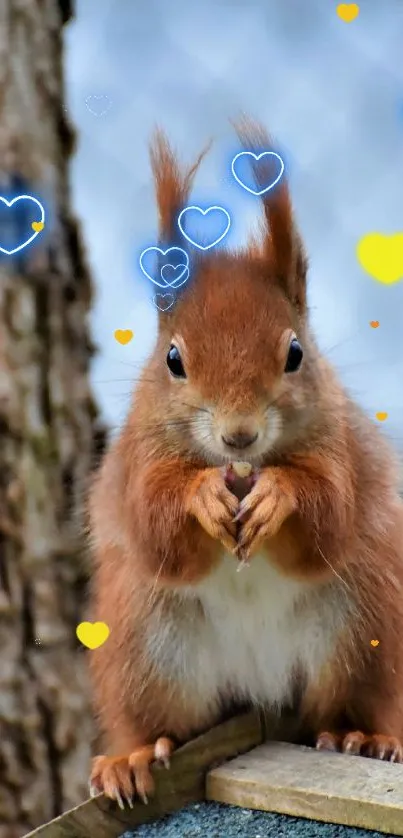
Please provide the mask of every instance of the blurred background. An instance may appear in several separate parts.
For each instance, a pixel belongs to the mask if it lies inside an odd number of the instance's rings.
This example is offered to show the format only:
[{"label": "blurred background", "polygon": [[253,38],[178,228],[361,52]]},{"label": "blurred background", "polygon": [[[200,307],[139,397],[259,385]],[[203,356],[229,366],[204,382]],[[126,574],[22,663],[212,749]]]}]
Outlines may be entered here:
[{"label": "blurred background", "polygon": [[[403,232],[403,65],[401,58],[403,11],[401,0],[362,0],[359,17],[349,25],[338,18],[333,0],[256,0],[150,1],[138,5],[129,0],[3,0],[0,9],[0,195],[30,193],[41,198],[48,214],[44,233],[18,257],[0,257],[0,838],[19,836],[87,797],[86,780],[94,730],[89,705],[85,660],[74,630],[85,614],[87,571],[81,512],[88,479],[110,434],[118,432],[141,366],[153,346],[157,321],[152,294],[138,267],[138,254],[156,241],[156,214],[148,157],[148,140],[156,123],[164,127],[184,161],[191,161],[211,137],[215,143],[196,180],[193,201],[225,205],[234,217],[227,244],[242,244],[258,218],[259,204],[232,181],[229,161],[238,150],[229,121],[243,111],[266,123],[285,159],[297,218],[311,261],[309,295],[313,323],[321,348],[336,365],[345,384],[373,418],[379,410],[389,415],[382,427],[401,456],[403,448],[403,356],[402,352],[403,282],[386,287],[367,276],[356,261],[356,243],[367,232]],[[115,341],[114,330],[130,328],[135,338],[124,347]]]}]

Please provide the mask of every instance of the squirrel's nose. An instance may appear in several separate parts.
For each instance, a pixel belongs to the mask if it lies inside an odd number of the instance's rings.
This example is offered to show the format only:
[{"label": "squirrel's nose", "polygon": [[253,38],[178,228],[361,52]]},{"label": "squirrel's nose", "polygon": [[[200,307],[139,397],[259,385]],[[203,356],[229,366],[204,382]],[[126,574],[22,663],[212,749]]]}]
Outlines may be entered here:
[{"label": "squirrel's nose", "polygon": [[239,449],[244,449],[252,445],[256,440],[258,436],[258,433],[252,434],[248,432],[243,430],[239,430],[226,436],[222,434],[222,439],[226,445]]}]

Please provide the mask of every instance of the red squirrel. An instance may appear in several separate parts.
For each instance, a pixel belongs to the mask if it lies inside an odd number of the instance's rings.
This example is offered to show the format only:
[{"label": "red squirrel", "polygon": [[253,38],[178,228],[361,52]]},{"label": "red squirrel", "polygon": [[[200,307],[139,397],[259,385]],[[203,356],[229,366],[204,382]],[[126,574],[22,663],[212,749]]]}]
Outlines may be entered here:
[{"label": "red squirrel", "polygon": [[[156,346],[140,378],[126,422],[104,458],[91,490],[89,508],[93,558],[92,619],[107,622],[111,633],[106,643],[90,654],[95,709],[106,740],[107,755],[94,757],[90,781],[91,794],[102,792],[123,807],[137,795],[146,801],[154,788],[149,766],[155,759],[168,765],[172,749],[220,721],[232,707],[249,705],[282,709],[297,689],[299,719],[315,747],[399,762],[403,761],[403,504],[399,498],[397,459],[374,424],[346,393],[331,365],[319,351],[309,325],[307,301],[307,258],[294,219],[285,177],[258,200],[262,208],[262,231],[243,249],[205,252],[192,263],[190,280],[177,292],[175,306],[160,314]],[[177,215],[186,204],[200,160],[189,170],[181,167],[163,132],[157,132],[151,147],[161,242],[177,241]],[[262,127],[246,121],[237,128],[243,149],[259,151],[274,148]],[[249,462],[253,475],[242,500],[231,488],[230,463],[236,461]]]}]

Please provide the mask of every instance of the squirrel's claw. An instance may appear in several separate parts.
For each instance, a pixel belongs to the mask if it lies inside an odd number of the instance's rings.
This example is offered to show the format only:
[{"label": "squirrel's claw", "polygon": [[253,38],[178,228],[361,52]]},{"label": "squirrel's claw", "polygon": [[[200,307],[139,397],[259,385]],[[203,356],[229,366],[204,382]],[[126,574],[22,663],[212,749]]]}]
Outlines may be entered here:
[{"label": "squirrel's claw", "polygon": [[101,792],[96,786],[91,783],[89,785],[89,794],[91,798],[94,798],[100,794]]}]

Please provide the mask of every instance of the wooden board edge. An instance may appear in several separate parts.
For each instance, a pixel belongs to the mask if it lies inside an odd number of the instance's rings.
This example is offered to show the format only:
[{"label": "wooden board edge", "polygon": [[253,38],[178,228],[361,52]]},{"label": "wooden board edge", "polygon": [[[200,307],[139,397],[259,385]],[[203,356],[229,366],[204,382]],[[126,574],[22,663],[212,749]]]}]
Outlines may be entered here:
[{"label": "wooden board edge", "polygon": [[209,768],[250,750],[264,741],[264,724],[260,713],[256,710],[233,718],[215,727],[186,744],[173,754],[169,771],[156,765],[152,770],[156,785],[155,795],[147,806],[140,802],[135,802],[132,810],[122,811],[102,795],[89,799],[51,821],[26,834],[23,838],[91,838],[95,835],[99,838],[118,838],[122,833],[140,824],[157,819],[190,803],[205,799],[205,777]]},{"label": "wooden board edge", "polygon": [[[331,796],[312,789],[298,789],[285,786],[270,786],[263,783],[260,789],[256,782],[245,781],[241,770],[239,770],[239,778],[234,778],[235,768],[231,774],[225,775],[225,770],[208,772],[206,778],[206,800],[247,809],[269,812],[343,826],[365,829],[389,835],[403,836],[403,809],[377,801],[364,801],[354,798]],[[353,758],[345,756],[349,760]]]},{"label": "wooden board edge", "polygon": [[395,836],[403,836],[403,821],[401,813],[396,813],[393,808],[386,805],[377,805],[360,803],[353,812],[346,804],[346,800],[334,798],[327,800],[325,807],[323,796],[312,792],[297,792],[293,790],[275,790],[275,795],[260,794],[255,791],[239,788],[229,782],[225,787],[223,781],[218,781],[208,778],[206,800],[240,808],[269,812],[342,826],[358,828]]}]

